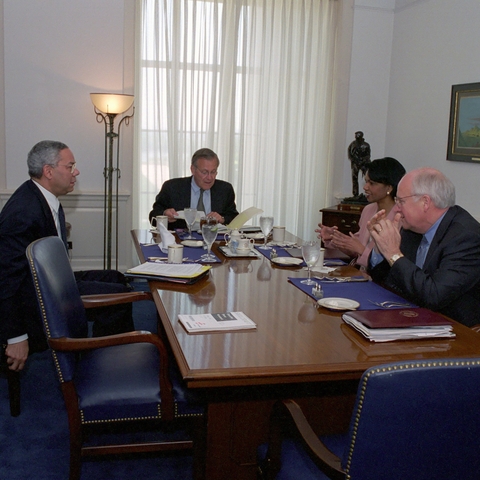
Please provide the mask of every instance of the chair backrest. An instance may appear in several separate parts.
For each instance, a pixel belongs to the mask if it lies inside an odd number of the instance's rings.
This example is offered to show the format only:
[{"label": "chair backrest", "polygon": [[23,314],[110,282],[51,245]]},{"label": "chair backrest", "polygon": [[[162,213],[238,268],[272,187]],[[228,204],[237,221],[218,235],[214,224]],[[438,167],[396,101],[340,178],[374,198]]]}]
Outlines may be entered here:
[{"label": "chair backrest", "polygon": [[[42,319],[44,329],[47,339],[64,337],[77,338],[87,337],[88,329],[86,314],[65,247],[61,239],[55,236],[39,239],[30,244],[27,249],[27,257],[29,262]],[[75,361],[75,354],[70,353],[54,352],[55,362],[61,381],[68,381],[72,378]]]},{"label": "chair backrest", "polygon": [[342,462],[349,479],[403,479],[407,478],[445,480],[478,478],[480,467],[480,359],[446,359],[440,360],[396,363],[372,368],[365,372],[360,383],[350,428],[350,443]]}]

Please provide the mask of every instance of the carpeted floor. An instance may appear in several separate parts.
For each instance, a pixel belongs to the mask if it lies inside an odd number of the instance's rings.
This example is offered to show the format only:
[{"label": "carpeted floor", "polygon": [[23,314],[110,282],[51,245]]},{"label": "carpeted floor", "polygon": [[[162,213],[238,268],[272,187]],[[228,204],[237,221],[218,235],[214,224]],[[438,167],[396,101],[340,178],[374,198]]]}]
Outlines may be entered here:
[{"label": "carpeted floor", "polygon": [[[0,377],[0,480],[68,480],[69,452],[68,426],[63,399],[53,367],[51,355],[48,351],[30,356],[21,380],[22,396],[20,417],[10,417],[6,379]],[[191,455],[182,454],[153,455],[144,458],[132,457],[121,460],[103,459],[99,460],[84,460],[82,468],[82,478],[91,480],[102,479],[130,480],[138,478],[148,479],[181,480],[192,478],[192,460]],[[134,317],[136,329],[156,331],[156,310],[152,302],[136,302],[134,306]],[[135,282],[133,287],[137,290],[149,289],[146,282]]]}]

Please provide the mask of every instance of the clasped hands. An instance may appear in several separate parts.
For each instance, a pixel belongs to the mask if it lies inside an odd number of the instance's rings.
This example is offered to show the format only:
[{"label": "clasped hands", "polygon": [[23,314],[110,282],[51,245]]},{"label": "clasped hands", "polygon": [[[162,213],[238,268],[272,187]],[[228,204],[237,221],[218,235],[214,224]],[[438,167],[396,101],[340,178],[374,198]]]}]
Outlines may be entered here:
[{"label": "clasped hands", "polygon": [[386,218],[386,212],[382,209],[375,214],[367,223],[367,228],[371,236],[375,243],[375,250],[381,254],[382,254],[385,259],[390,259],[393,255],[401,253],[400,247],[401,239],[400,231],[401,227],[401,213],[396,213],[393,221]]},{"label": "clasped hands", "polygon": [[349,236],[338,230],[337,226],[332,227],[319,224],[320,228],[315,230],[318,238],[326,242],[331,242],[330,245],[352,256],[357,256],[362,254],[365,248],[365,246],[350,232]]}]

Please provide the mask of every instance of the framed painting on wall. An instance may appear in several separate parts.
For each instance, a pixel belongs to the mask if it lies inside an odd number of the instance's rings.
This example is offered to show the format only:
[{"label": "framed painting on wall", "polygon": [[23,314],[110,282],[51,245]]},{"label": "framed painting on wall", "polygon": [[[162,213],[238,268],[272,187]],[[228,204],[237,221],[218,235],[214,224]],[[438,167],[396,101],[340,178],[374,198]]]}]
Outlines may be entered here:
[{"label": "framed painting on wall", "polygon": [[480,83],[471,83],[469,84],[452,85],[450,117],[448,141],[447,154],[447,160],[455,161],[474,162],[480,162]]}]

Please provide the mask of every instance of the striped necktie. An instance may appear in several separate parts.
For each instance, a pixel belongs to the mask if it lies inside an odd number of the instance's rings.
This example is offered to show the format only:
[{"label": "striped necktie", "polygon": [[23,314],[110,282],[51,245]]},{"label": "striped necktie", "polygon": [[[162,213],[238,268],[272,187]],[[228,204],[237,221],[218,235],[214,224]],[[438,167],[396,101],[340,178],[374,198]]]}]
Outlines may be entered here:
[{"label": "striped necktie", "polygon": [[202,189],[200,189],[200,194],[199,199],[197,205],[197,211],[201,211],[205,213],[205,209],[203,201],[203,196],[204,190]]},{"label": "striped necktie", "polygon": [[425,236],[423,236],[421,241],[417,250],[416,261],[416,265],[420,268],[422,268],[424,264],[427,253],[429,248],[429,244],[428,241]]}]

